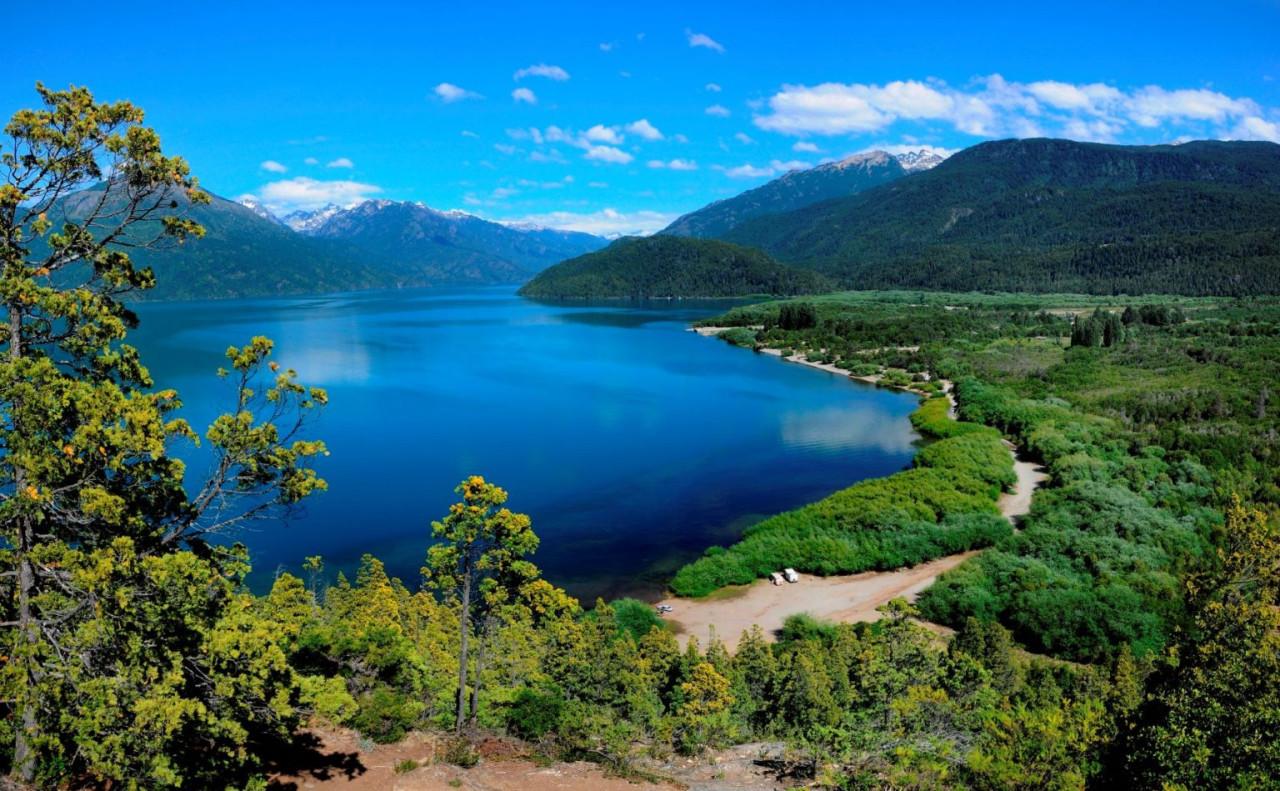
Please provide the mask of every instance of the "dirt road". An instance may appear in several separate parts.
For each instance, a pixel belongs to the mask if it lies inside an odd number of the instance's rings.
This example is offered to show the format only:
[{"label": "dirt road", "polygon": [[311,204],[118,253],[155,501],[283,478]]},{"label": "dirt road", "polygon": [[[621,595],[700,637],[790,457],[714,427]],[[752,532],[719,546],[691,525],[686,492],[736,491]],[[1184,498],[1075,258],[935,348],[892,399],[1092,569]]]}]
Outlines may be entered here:
[{"label": "dirt road", "polygon": [[[889,572],[873,572],[824,578],[803,576],[798,583],[775,586],[765,580],[759,580],[723,598],[704,601],[670,599],[660,602],[675,609],[664,618],[680,627],[680,644],[687,644],[689,636],[697,636],[704,648],[713,629],[731,651],[735,650],[742,632],[757,623],[763,628],[767,637],[772,637],[790,614],[808,613],[819,619],[846,623],[877,620],[880,616],[876,608],[900,595],[912,601],[942,573],[958,565],[977,552],[970,552],[942,558],[907,569]],[[1013,523],[1029,512],[1034,490],[1048,477],[1043,469],[1028,461],[1019,460],[1010,443],[1017,479],[1014,491],[1001,495],[998,504],[1002,514]]]}]

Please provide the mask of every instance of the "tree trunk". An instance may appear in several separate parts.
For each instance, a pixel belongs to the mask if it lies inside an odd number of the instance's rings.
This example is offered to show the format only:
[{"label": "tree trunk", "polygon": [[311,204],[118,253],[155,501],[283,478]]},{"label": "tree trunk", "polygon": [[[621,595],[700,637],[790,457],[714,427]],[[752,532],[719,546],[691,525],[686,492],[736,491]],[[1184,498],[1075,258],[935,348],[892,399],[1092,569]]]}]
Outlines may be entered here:
[{"label": "tree trunk", "polygon": [[469,617],[471,586],[471,577],[469,568],[464,577],[460,614],[461,643],[459,673],[459,686],[457,700],[455,731],[460,734],[463,728],[466,713],[467,667],[470,628]]},{"label": "tree trunk", "polygon": [[486,656],[487,638],[491,626],[490,619],[486,618],[480,634],[480,642],[477,657],[477,664],[473,679],[470,702],[469,721],[473,727],[476,723],[478,715],[478,698]]},{"label": "tree trunk", "polygon": [[[21,724],[15,736],[14,755],[14,769],[23,782],[30,783],[35,780],[36,757],[29,740],[36,735],[37,729],[34,690],[38,678],[33,655],[24,658],[24,689],[20,692]],[[18,599],[18,626],[20,637],[32,648],[38,642],[36,623],[31,611],[31,603],[35,589],[35,571],[30,560],[30,554],[34,540],[34,530],[29,517],[20,515],[17,533]],[[23,356],[21,331],[23,314],[15,304],[9,307],[9,349],[8,360],[11,366],[16,365]],[[15,464],[14,473],[15,495],[21,497],[28,487],[26,470]],[[11,414],[16,426],[21,405],[15,402],[11,407]]]}]

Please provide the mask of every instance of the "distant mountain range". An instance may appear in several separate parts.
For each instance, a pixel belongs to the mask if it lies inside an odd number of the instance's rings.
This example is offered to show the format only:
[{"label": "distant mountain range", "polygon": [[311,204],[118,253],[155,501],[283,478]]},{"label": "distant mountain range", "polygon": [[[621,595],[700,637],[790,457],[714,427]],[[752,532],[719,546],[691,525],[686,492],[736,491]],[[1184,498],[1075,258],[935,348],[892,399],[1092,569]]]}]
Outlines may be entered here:
[{"label": "distant mountain range", "polygon": [[[1247,295],[1280,293],[1280,144],[1248,142],[1195,141],[1179,145],[1121,146],[1038,139],[985,142],[944,159],[928,149],[896,156],[877,151],[783,175],[745,193],[686,214],[648,244],[526,225],[504,225],[458,211],[440,211],[418,203],[376,200],[345,208],[334,205],[277,217],[253,198],[236,203],[214,196],[209,205],[188,208],[208,233],[186,245],[130,251],[140,265],[155,267],[159,282],[149,299],[217,298],[450,284],[517,284],[562,261],[523,292],[545,296],[677,296],[788,293],[824,287]],[[64,205],[71,216],[101,189],[69,197]],[[693,244],[711,238],[736,247]]]},{"label": "distant mountain range", "polygon": [[[661,232],[669,235],[711,238],[722,237],[743,222],[759,216],[790,211],[828,199],[849,196],[907,175],[909,171],[900,159],[882,151],[873,151],[806,170],[791,171],[763,185],[731,198],[714,202],[703,208],[682,216]],[[909,155],[911,167],[922,169],[929,167],[930,157],[942,161],[937,156],[923,151]]]},{"label": "distant mountain range", "polygon": [[782,262],[816,269],[850,288],[900,287],[949,290],[1064,291],[1096,293],[1162,293],[1238,295],[1280,292],[1280,145],[1270,143],[1201,141],[1162,146],[1121,146],[1042,139],[985,142],[951,156],[933,168],[851,195],[741,222],[720,236],[725,240],[766,250]]},{"label": "distant mountain range", "polygon": [[[549,265],[605,246],[609,240],[587,234],[540,228],[513,228],[464,213],[437,211],[419,203],[368,201],[346,209],[332,205],[311,212],[296,212],[279,219],[256,200],[247,197],[236,203],[213,195],[210,204],[186,208],[189,216],[207,229],[204,237],[182,245],[129,251],[138,264],[156,269],[158,287],[142,296],[149,299],[208,299],[453,284],[511,284],[524,282]],[[70,207],[90,196],[88,191],[67,201]]]}]

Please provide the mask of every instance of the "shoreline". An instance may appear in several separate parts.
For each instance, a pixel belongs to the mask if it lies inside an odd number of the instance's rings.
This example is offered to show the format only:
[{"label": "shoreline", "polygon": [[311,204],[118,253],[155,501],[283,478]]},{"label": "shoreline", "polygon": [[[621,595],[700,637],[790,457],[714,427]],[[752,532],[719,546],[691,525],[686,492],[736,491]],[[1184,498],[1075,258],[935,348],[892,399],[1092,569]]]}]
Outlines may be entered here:
[{"label": "shoreline", "polygon": [[[808,360],[801,353],[783,357],[783,350],[767,347],[758,347],[751,351],[780,358],[784,361],[801,365],[839,375],[858,381],[928,397],[930,392],[906,386],[880,384],[882,374],[859,376],[830,363],[819,363]],[[693,332],[702,337],[716,337],[722,332],[740,327],[711,326],[707,327],[689,327],[685,331]],[[943,387],[943,391],[950,402],[952,418],[957,406],[952,395],[953,383],[944,379],[936,379]],[[763,329],[763,325],[749,325],[741,329]],[[899,347],[905,350],[915,351],[920,347]]]},{"label": "shoreline", "polygon": [[[737,588],[721,588],[717,595],[699,600],[667,596],[657,603],[675,608],[663,618],[677,627],[677,638],[684,647],[692,636],[705,644],[714,634],[730,652],[735,651],[743,631],[758,623],[764,631],[766,640],[773,642],[787,617],[805,612],[820,619],[843,623],[877,620],[883,616],[875,609],[899,595],[913,601],[940,576],[983,550],[972,550],[892,571],[873,571],[826,577],[801,574],[799,583],[774,586],[765,578]],[[1013,490],[1001,493],[996,503],[1002,515],[1016,528],[1018,519],[1029,512],[1034,493],[1048,476],[1040,465],[1019,458],[1017,446],[1004,440],[1012,458],[1017,479]],[[799,355],[783,358],[780,350],[761,348],[760,352],[813,368],[879,386],[879,377],[858,377],[832,364],[810,362]],[[938,379],[949,402],[949,415],[954,419],[957,407],[951,381]],[[712,337],[727,328],[688,328],[702,337]],[[927,397],[929,393],[900,385],[892,388]]]}]

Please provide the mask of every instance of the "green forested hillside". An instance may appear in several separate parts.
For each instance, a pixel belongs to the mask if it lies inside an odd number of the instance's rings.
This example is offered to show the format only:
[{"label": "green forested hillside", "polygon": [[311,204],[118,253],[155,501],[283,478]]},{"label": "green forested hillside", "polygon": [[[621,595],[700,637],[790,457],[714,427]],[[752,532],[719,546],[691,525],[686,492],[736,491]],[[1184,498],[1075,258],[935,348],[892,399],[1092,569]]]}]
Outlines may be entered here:
[{"label": "green forested hillside", "polygon": [[883,151],[875,151],[822,165],[812,169],[791,171],[761,186],[729,199],[716,201],[703,208],[680,217],[661,233],[670,235],[718,238],[746,220],[763,215],[790,211],[825,200],[848,196],[903,177],[908,173],[898,160]]},{"label": "green forested hillside", "polygon": [[[209,204],[191,206],[178,195],[179,210],[206,229],[204,235],[179,244],[167,241],[153,247],[127,247],[136,265],[151,267],[156,273],[157,287],[145,295],[149,299],[214,299],[282,294],[317,293],[372,288],[387,284],[385,275],[366,262],[365,258],[346,243],[303,236],[255,214],[251,209],[211,194]],[[63,205],[69,220],[85,215],[101,196],[101,185],[67,197],[64,203],[51,212],[51,218],[60,222]],[[159,232],[159,222],[146,222],[133,227],[125,241],[132,245],[155,237]],[[104,234],[111,222],[107,218],[95,230]]]},{"label": "green forested hillside", "polygon": [[667,236],[622,239],[602,250],[558,264],[541,273],[519,291],[521,296],[548,298],[579,298],[596,297],[619,298],[715,297],[757,294],[790,295],[819,292],[829,287],[829,281],[817,273],[780,264],[763,252],[718,241]]},{"label": "green forested hillside", "polygon": [[1039,292],[1223,294],[1280,293],[1280,146],[1264,143],[1198,141],[1177,146],[1116,146],[1057,140],[1009,140],[980,144],[955,155],[933,169],[851,197],[828,201],[792,212],[747,221],[722,237],[736,243],[761,247],[786,263],[812,267],[856,288],[986,289]]}]

